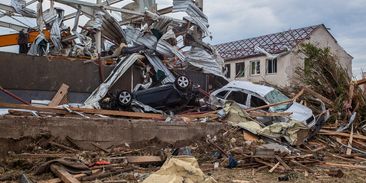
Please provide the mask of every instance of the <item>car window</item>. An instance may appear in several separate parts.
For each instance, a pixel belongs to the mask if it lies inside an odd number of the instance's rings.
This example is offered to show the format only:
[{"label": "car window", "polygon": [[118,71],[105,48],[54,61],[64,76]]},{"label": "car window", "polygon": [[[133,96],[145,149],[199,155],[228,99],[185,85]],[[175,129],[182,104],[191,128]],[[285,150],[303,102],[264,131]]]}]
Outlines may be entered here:
[{"label": "car window", "polygon": [[[263,106],[268,104],[263,100],[255,96],[251,96],[251,100],[250,101],[251,107],[258,107]],[[270,108],[264,108],[264,110],[268,110]]]},{"label": "car window", "polygon": [[222,91],[217,94],[216,93],[216,97],[223,99],[224,99],[224,98],[228,91],[224,90],[225,91]]},{"label": "car window", "polygon": [[247,94],[242,92],[236,91],[232,91],[227,98],[227,100],[232,100],[240,104],[245,105],[246,105],[247,96],[248,96]]}]

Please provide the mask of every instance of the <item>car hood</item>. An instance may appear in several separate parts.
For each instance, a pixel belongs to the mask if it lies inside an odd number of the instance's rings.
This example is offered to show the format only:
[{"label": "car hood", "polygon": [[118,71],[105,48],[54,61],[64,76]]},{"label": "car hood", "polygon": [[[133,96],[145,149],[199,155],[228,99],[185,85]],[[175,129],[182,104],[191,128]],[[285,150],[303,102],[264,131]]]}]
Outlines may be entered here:
[{"label": "car hood", "polygon": [[291,118],[298,121],[305,121],[309,118],[313,116],[312,110],[309,108],[296,102],[295,102],[284,112],[292,112]]}]

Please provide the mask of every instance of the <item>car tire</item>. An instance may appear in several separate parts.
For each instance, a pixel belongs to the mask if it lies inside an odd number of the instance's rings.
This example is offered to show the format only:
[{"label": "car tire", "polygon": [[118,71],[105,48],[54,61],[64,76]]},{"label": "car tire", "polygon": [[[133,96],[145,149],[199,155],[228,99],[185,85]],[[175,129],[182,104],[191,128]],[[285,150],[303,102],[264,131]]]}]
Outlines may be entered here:
[{"label": "car tire", "polygon": [[123,107],[131,106],[130,105],[132,102],[132,98],[133,100],[132,94],[128,91],[124,90],[120,92],[119,92],[117,96],[118,103]]},{"label": "car tire", "polygon": [[175,85],[177,89],[185,91],[186,90],[191,86],[191,82],[189,78],[183,75],[182,75],[178,77],[177,77],[175,81]]}]

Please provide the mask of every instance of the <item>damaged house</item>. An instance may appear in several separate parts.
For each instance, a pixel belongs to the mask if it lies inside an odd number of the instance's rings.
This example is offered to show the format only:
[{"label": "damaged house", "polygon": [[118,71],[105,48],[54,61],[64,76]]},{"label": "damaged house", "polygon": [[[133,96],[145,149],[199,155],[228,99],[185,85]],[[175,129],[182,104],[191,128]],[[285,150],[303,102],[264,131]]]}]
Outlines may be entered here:
[{"label": "damaged house", "polygon": [[282,87],[291,85],[293,77],[294,77],[296,68],[304,65],[304,58],[297,53],[300,44],[305,43],[311,43],[322,48],[329,47],[332,53],[339,58],[341,67],[347,70],[349,76],[352,76],[352,61],[353,57],[349,54],[341,47],[325,25],[321,24],[312,26],[285,31],[242,40],[219,44],[215,46],[225,61],[226,73],[226,77],[231,80],[240,79],[256,82],[264,82]]}]

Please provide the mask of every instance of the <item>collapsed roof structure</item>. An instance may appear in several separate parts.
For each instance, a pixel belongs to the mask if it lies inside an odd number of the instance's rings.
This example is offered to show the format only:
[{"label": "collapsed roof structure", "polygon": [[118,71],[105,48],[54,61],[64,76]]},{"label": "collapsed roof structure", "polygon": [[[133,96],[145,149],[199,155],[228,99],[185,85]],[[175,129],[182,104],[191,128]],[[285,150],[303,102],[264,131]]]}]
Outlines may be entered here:
[{"label": "collapsed roof structure", "polygon": [[[206,37],[213,37],[208,29],[209,25],[207,16],[202,11],[202,1],[173,0],[173,6],[158,10],[155,0],[136,0],[123,7],[112,6],[124,0],[114,0],[104,1],[98,0],[94,3],[77,0],[50,0],[50,6],[45,11],[41,1],[38,2],[36,12],[26,7],[37,1],[11,0],[11,6],[0,3],[0,9],[4,11],[2,16],[18,15],[36,19],[37,26],[30,28],[20,26],[10,23],[2,22],[1,26],[15,29],[22,32],[27,29],[24,34],[36,33],[36,37],[32,41],[27,55],[56,55],[89,58],[89,62],[100,62],[111,61],[115,66],[109,77],[99,86],[85,102],[87,106],[99,107],[98,102],[103,98],[114,83],[137,61],[144,61],[153,68],[156,73],[163,72],[165,77],[160,84],[174,82],[175,78],[171,70],[177,70],[194,69],[226,79],[222,74],[223,60],[213,46],[201,41]],[[61,3],[77,10],[73,13],[65,15],[65,10],[56,6],[55,3]],[[183,13],[187,15],[180,19],[166,15],[170,13]],[[80,27],[80,18],[82,14],[89,19],[84,25]],[[74,18],[74,23],[72,27],[65,26],[64,21]],[[120,22],[109,12],[118,12],[122,15]]]}]

